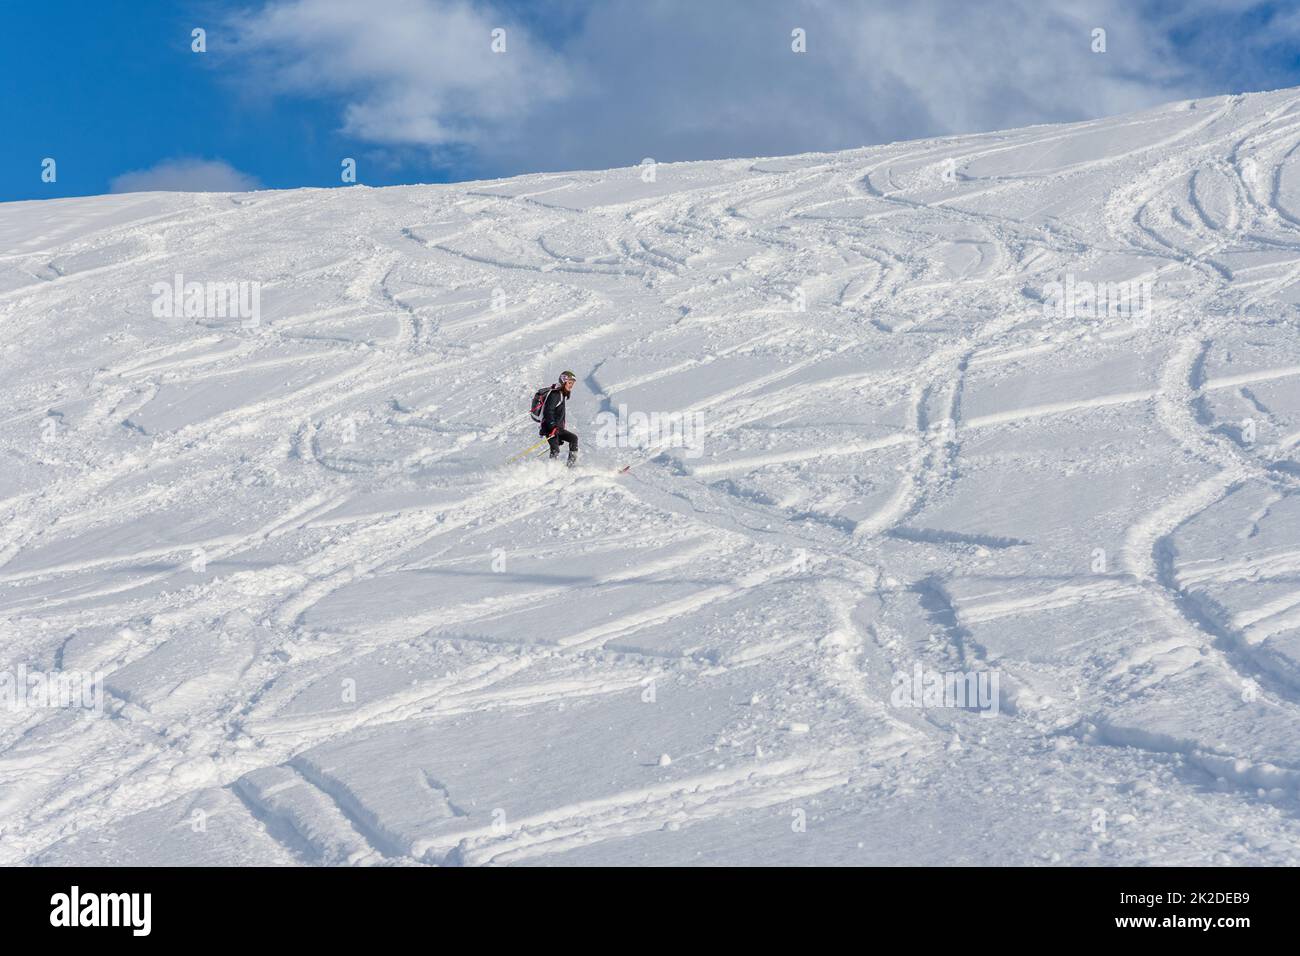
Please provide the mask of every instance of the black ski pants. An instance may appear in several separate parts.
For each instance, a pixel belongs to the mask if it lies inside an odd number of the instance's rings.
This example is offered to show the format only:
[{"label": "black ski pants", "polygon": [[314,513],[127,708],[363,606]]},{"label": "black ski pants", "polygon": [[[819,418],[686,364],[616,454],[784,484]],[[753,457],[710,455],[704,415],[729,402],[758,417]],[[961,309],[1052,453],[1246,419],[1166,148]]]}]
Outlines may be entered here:
[{"label": "black ski pants", "polygon": [[567,442],[569,445],[569,452],[570,456],[576,455],[578,446],[578,437],[573,433],[564,429],[558,429],[555,434],[549,437],[550,455],[553,458],[558,456],[562,442]]}]

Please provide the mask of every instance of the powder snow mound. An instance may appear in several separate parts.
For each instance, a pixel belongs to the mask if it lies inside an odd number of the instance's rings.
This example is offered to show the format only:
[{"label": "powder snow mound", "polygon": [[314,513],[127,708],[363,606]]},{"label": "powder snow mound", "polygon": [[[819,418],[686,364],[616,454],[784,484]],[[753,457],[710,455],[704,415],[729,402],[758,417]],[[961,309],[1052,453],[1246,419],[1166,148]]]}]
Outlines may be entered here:
[{"label": "powder snow mound", "polygon": [[[213,194],[146,193],[0,205],[0,636],[0,691],[19,673],[101,679],[83,708],[45,706],[30,693],[0,711],[0,863],[549,863],[1300,864],[1300,327],[1300,90],[1202,100],[1111,119],[805,156],[660,165],[649,183],[639,167],[443,186]],[[583,439],[579,468],[507,460],[536,440],[527,398],[567,367],[578,373],[568,421]]]}]

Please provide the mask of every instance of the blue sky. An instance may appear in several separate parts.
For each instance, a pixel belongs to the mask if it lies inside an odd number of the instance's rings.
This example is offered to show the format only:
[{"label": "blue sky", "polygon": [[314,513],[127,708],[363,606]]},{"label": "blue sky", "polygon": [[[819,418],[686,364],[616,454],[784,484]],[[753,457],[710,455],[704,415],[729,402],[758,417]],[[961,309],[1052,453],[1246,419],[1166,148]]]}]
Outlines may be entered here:
[{"label": "blue sky", "polygon": [[[487,178],[532,171],[636,165],[644,156],[666,161],[794,153],[1108,115],[1184,98],[1300,85],[1300,10],[1295,5],[1229,0],[1175,2],[1004,0],[1000,2],[829,0],[539,0],[490,4],[455,0],[255,0],[239,4],[194,0],[53,0],[43,4],[7,4],[0,33],[0,201],[155,188],[278,188],[340,185],[340,162],[354,157],[359,181],[373,185]],[[48,156],[57,162],[57,181],[41,182],[41,162]],[[807,53],[791,51],[791,29],[806,30]],[[191,51],[193,28],[207,30],[207,53]],[[1092,52],[1092,29],[1106,29],[1106,52]],[[491,51],[491,30],[505,29],[506,52]]]}]

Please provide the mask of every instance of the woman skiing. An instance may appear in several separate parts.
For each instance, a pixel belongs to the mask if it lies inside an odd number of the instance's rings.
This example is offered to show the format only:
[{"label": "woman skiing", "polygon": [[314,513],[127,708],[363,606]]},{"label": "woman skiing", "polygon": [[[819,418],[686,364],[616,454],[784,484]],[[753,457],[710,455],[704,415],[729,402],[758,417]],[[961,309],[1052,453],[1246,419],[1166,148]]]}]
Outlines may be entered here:
[{"label": "woman skiing", "polygon": [[577,462],[578,437],[565,428],[567,400],[576,382],[576,377],[573,372],[567,370],[562,372],[557,383],[546,397],[542,409],[539,434],[548,439],[551,459],[558,457],[561,443],[566,442],[570,445],[566,464],[572,468]]}]

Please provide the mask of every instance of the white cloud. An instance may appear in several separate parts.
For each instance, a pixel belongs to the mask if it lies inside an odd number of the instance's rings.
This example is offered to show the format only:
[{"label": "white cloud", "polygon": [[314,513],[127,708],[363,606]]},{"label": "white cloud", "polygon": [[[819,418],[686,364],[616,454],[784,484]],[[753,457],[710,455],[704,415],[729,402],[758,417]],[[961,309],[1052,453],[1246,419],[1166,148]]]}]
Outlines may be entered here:
[{"label": "white cloud", "polygon": [[151,191],[205,192],[241,192],[257,189],[261,186],[255,178],[241,172],[223,160],[205,160],[193,158],[167,159],[148,169],[127,172],[110,180],[110,192],[117,193]]},{"label": "white cloud", "polygon": [[[649,155],[661,161],[764,155],[844,148],[903,139],[1096,117],[1204,94],[1205,81],[1166,38],[1172,21],[1150,21],[1131,0],[1007,0],[995,5],[953,0],[830,2],[823,0],[632,0],[574,5],[570,0],[538,0],[531,6],[531,30],[484,5],[448,0],[387,0],[380,6],[350,0],[274,0],[236,21],[234,46],[260,89],[336,100],[343,131],[361,140],[389,147],[422,147],[444,160],[467,148],[477,173],[630,165]],[[490,52],[490,30],[507,27],[508,53]],[[807,31],[807,53],[791,52],[791,29]],[[1090,51],[1094,27],[1107,30],[1107,53]],[[1226,0],[1203,0],[1196,6],[1212,15]]]},{"label": "white cloud", "polygon": [[[344,131],[376,144],[433,146],[474,142],[487,128],[514,120],[539,102],[561,96],[567,91],[568,71],[554,54],[532,40],[526,30],[488,8],[454,0],[387,0],[380,6],[355,0],[279,0],[231,22],[235,42],[223,52],[245,59],[254,82],[279,92],[340,98]],[[492,32],[504,28],[504,53],[492,52]]]}]

